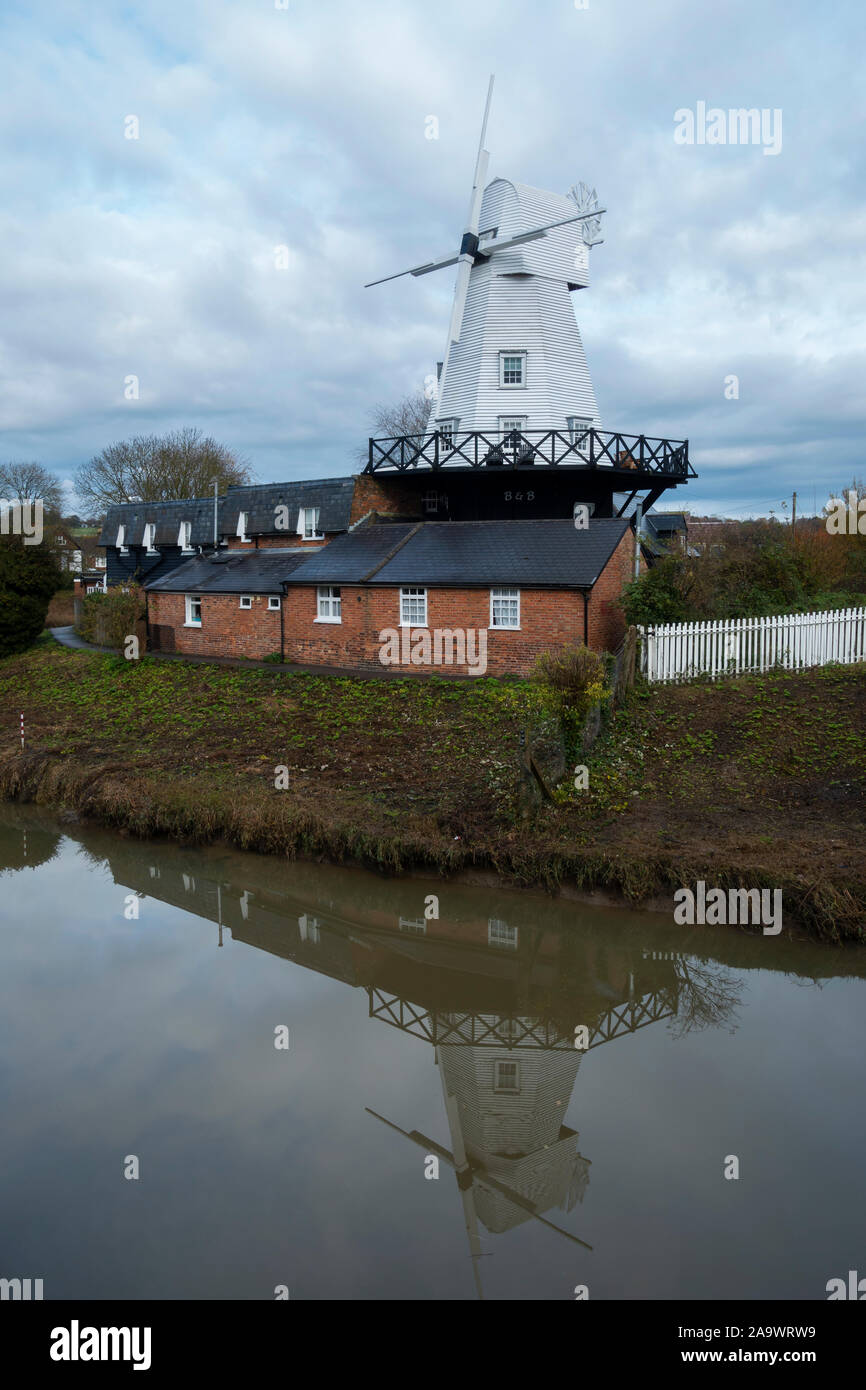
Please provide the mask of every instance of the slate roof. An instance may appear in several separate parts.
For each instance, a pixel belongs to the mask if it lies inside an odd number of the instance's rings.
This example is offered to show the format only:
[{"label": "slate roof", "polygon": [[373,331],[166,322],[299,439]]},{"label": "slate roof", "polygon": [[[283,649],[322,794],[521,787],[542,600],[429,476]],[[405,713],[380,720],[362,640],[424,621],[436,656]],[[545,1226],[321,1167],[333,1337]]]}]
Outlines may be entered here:
[{"label": "slate roof", "polygon": [[325,534],[348,530],[355,480],[352,476],[339,478],[245,486],[232,486],[221,502],[221,533],[236,535],[239,512],[247,511],[247,535],[278,534],[275,524],[277,506],[288,507],[287,527],[280,528],[290,536],[296,533],[300,507],[318,507],[320,511],[319,530]]},{"label": "slate roof", "polygon": [[656,536],[668,536],[675,533],[686,531],[686,521],[685,514],[681,512],[661,513],[649,512],[644,515],[644,520]]},{"label": "slate roof", "polygon": [[115,547],[117,538],[118,526],[125,525],[125,545],[138,546],[143,543],[144,528],[147,523],[156,523],[155,545],[176,546],[181,521],[192,522],[191,545],[213,545],[213,498],[117,504],[108,508],[97,543],[102,546]]},{"label": "slate roof", "polygon": [[514,585],[587,589],[593,586],[628,528],[628,519],[591,519],[587,529],[577,529],[570,519],[463,522],[429,522],[411,525],[397,523],[368,525],[338,538],[305,561],[291,576],[291,584],[321,583],[344,584],[462,586]]},{"label": "slate roof", "polygon": [[196,557],[176,567],[163,577],[145,585],[148,592],[275,594],[281,593],[281,584],[309,555],[308,551],[299,549],[282,551],[270,549],[246,553],[222,550],[217,561],[210,555]]},{"label": "slate roof", "polygon": [[[221,536],[236,535],[240,511],[248,512],[247,534],[252,536],[264,534],[293,536],[296,532],[300,507],[318,507],[320,511],[320,531],[327,533],[347,531],[349,523],[355,479],[349,476],[342,478],[231,487],[219,501],[219,531]],[[156,523],[155,545],[160,546],[177,546],[180,521],[192,522],[191,544],[213,546],[213,500],[208,498],[118,504],[109,508],[98,540],[99,545],[115,546],[119,524],[125,525],[125,545],[141,546],[146,523]],[[287,526],[276,529],[276,508],[283,505],[288,508]]]}]

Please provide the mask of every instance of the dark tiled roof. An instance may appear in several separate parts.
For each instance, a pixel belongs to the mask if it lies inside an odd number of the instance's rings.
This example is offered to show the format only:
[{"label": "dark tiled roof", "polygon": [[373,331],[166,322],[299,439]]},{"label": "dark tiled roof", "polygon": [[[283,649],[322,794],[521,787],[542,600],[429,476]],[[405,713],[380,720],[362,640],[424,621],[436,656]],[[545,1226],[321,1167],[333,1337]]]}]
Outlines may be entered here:
[{"label": "dark tiled roof", "polygon": [[685,514],[681,512],[663,513],[647,512],[643,519],[657,536],[666,535],[686,530],[686,523]]},{"label": "dark tiled roof", "polygon": [[150,592],[217,593],[261,593],[276,594],[280,592],[282,580],[288,577],[309,555],[309,551],[293,550],[282,551],[270,550],[245,553],[223,550],[217,562],[210,556],[201,556],[182,564],[163,577],[144,586]]},{"label": "dark tiled roof", "polygon": [[417,523],[380,523],[361,526],[357,530],[336,538],[315,554],[309,557],[292,578],[302,582],[344,584],[362,583],[367,575],[385,562],[392,553],[416,528]]},{"label": "dark tiled roof", "polygon": [[319,530],[325,533],[341,532],[348,529],[354,489],[354,477],[231,487],[221,504],[221,534],[236,534],[240,511],[248,512],[247,535],[280,534],[276,527],[276,509],[284,505],[288,510],[286,525],[279,528],[293,536],[296,532],[300,507],[316,507],[320,509]]},{"label": "dark tiled roof", "polygon": [[339,538],[304,563],[292,576],[292,583],[327,583],[416,584],[448,586],[525,585],[589,589],[596,581],[630,524],[626,519],[591,519],[587,529],[577,529],[570,519],[466,522],[428,522],[416,526],[396,524],[370,525]]},{"label": "dark tiled roof", "polygon": [[[318,507],[320,511],[320,531],[328,533],[347,531],[354,491],[354,477],[342,478],[233,487],[219,500],[219,531],[221,536],[236,535],[240,511],[248,512],[247,534],[295,535],[300,507]],[[213,544],[213,502],[212,498],[118,504],[108,509],[98,544],[115,546],[119,524],[125,525],[125,544],[132,546],[142,545],[145,524],[156,523],[156,546],[177,546],[180,521],[192,522],[191,541],[193,546]],[[276,528],[277,506],[287,506],[288,512],[284,527]]]},{"label": "dark tiled roof", "polygon": [[213,498],[119,504],[109,507],[98,540],[98,545],[115,546],[119,525],[125,525],[125,545],[137,546],[142,544],[145,524],[156,523],[156,545],[177,546],[180,522],[189,520],[192,524],[191,541],[193,545],[213,544]]}]

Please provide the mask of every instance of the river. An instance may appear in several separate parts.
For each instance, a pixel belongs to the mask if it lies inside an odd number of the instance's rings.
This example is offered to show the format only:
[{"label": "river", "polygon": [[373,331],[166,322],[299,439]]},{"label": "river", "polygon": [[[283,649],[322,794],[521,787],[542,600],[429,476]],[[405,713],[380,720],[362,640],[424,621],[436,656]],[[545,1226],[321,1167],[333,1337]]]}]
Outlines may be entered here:
[{"label": "river", "polygon": [[724,929],[677,927],[670,917],[427,879],[385,880],[360,870],[134,840],[24,808],[0,805],[0,1277],[42,1278],[45,1299],[575,1299],[825,1299],[827,1281],[866,1266],[862,1160],[866,1138],[862,1076],[866,1022],[866,952]]}]

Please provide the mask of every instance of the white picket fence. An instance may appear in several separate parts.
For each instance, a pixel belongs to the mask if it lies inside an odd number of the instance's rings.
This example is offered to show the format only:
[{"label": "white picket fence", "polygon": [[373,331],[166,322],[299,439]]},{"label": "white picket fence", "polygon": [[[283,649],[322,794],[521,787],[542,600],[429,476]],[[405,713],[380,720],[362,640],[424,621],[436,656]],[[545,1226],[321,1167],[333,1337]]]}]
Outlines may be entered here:
[{"label": "white picket fence", "polygon": [[705,675],[714,677],[764,672],[773,667],[794,670],[832,663],[848,664],[866,661],[866,607],[825,612],[665,625],[639,629],[641,638],[641,671],[649,682],[670,682]]}]

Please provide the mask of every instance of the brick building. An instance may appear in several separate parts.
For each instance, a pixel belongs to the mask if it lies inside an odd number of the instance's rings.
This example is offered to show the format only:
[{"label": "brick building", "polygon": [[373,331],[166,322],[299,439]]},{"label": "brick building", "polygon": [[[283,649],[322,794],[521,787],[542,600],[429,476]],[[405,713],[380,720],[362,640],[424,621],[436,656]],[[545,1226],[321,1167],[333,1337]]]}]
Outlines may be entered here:
[{"label": "brick building", "polygon": [[624,621],[618,600],[634,564],[634,534],[627,519],[592,519],[584,530],[567,520],[494,522],[368,521],[309,554],[299,547],[266,547],[243,555],[227,550],[191,561],[147,585],[148,621],[151,645],[156,650],[189,654],[261,658],[279,654],[281,659],[315,665],[381,670],[386,666],[410,672],[437,667],[454,674],[528,674],[540,652],[580,641],[597,650],[613,650],[623,635]]}]

